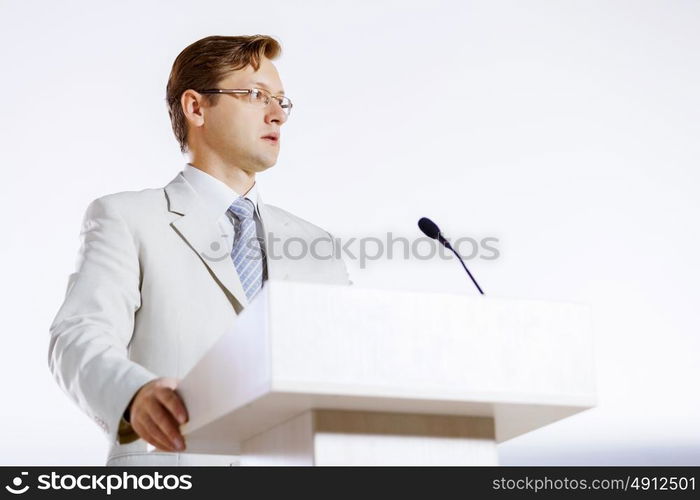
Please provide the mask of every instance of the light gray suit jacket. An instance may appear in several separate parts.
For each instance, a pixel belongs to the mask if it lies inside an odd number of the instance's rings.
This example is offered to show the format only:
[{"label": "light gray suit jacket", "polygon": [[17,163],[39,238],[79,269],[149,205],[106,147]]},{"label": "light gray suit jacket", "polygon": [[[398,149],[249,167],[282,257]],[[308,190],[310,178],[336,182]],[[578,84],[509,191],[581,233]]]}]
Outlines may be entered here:
[{"label": "light gray suit jacket", "polygon": [[[180,172],[165,188],[116,193],[95,199],[87,208],[81,230],[81,246],[75,273],[70,274],[65,299],[50,328],[49,367],[60,387],[103,429],[111,443],[107,465],[127,465],[230,464],[238,461],[236,456],[214,456],[183,453],[147,452],[147,444],[121,416],[139,388],[153,379],[164,376],[182,378],[215,341],[235,324],[237,315],[247,306],[247,300],[216,221]],[[265,234],[274,236],[274,244],[267,242],[268,279],[288,280],[335,284],[351,284],[345,265],[335,253],[331,235],[322,229],[279,208],[265,204],[258,196],[258,207]],[[293,255],[285,256],[282,251],[285,247]],[[303,246],[312,251],[300,254]]]}]

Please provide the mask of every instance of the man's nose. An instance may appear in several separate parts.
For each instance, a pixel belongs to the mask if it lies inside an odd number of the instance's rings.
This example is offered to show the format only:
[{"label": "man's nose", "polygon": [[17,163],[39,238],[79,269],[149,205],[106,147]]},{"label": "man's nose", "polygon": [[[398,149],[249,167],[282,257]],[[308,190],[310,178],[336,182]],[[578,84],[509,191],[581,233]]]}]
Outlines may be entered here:
[{"label": "man's nose", "polygon": [[281,124],[285,123],[288,117],[278,101],[271,99],[267,106],[267,117],[270,122],[277,122]]}]

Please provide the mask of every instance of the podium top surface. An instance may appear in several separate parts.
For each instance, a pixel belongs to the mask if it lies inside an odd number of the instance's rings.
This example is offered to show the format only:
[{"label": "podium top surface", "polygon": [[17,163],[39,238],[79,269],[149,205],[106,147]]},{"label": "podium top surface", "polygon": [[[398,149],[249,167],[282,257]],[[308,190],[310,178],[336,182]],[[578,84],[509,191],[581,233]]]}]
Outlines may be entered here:
[{"label": "podium top surface", "polygon": [[454,294],[409,292],[270,280],[250,305],[182,381],[178,388],[188,408],[190,420],[182,431],[242,441],[308,409],[336,409],[429,414],[490,416],[495,419],[497,441],[503,441],[590,408],[595,404],[594,370],[590,307],[561,301],[519,300]]}]

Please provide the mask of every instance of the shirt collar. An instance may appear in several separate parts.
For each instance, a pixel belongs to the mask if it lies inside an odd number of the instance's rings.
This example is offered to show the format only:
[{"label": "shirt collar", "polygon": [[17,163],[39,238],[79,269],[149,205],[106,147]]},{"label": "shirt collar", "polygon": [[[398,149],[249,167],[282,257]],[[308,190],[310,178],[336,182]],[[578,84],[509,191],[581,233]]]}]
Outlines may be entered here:
[{"label": "shirt collar", "polygon": [[[187,181],[194,189],[207,207],[211,211],[218,216],[225,214],[230,206],[241,194],[237,192],[220,180],[187,162],[183,170],[183,175]],[[254,203],[256,213],[259,217],[258,203],[257,180],[244,196]]]}]

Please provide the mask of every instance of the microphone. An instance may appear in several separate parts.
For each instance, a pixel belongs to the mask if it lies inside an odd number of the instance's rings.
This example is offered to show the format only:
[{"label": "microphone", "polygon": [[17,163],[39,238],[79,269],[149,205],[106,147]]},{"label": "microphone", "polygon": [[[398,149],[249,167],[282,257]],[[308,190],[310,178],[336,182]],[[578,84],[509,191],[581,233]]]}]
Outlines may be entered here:
[{"label": "microphone", "polygon": [[418,222],[418,226],[424,234],[432,239],[436,239],[443,245],[454,253],[457,257],[479,292],[483,295],[485,294],[468,269],[460,255],[454,250],[448,240],[443,237],[438,226],[431,220],[423,216]]}]

